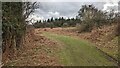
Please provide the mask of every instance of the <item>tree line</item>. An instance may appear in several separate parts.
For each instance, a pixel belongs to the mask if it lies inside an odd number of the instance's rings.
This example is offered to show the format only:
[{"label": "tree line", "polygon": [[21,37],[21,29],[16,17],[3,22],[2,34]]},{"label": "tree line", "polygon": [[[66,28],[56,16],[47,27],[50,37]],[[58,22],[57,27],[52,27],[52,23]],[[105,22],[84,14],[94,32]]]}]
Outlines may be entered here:
[{"label": "tree line", "polygon": [[116,12],[112,9],[111,8],[110,12],[108,12],[100,10],[93,5],[82,5],[82,6],[78,12],[78,16],[77,14],[76,18],[70,18],[72,19],[67,18],[69,19],[64,19],[63,17],[55,18],[54,20],[53,16],[51,19],[46,20],[45,19],[42,23],[41,20],[38,21],[33,24],[35,26],[33,27],[39,28],[43,28],[48,27],[52,28],[59,27],[69,27],[76,26],[79,30],[80,32],[85,31],[90,31],[95,27],[99,28],[104,25],[109,25],[113,23],[118,23],[118,19],[120,18],[120,14],[119,12],[115,13]]},{"label": "tree line", "polygon": [[[51,17],[50,19],[44,20],[43,21],[43,22],[40,20],[36,22],[32,25],[34,25],[34,27],[39,28],[43,28],[48,27],[52,28],[59,27],[66,27],[75,26],[77,24],[75,23],[80,23],[80,19],[74,18],[70,18],[66,19],[63,17],[55,18]],[[74,23],[73,24],[73,22],[74,22]]]}]

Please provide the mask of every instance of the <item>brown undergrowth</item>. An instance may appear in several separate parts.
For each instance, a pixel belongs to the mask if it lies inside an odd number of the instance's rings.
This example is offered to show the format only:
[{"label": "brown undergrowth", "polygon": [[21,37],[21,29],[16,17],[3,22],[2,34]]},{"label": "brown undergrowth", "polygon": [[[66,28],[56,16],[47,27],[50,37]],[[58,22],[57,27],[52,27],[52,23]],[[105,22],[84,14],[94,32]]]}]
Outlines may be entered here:
[{"label": "brown undergrowth", "polygon": [[28,31],[25,37],[25,46],[21,49],[23,50],[20,50],[17,54],[17,56],[13,59],[8,61],[5,65],[6,66],[56,66],[60,65],[57,57],[55,54],[55,52],[59,51],[58,50],[58,46],[55,45],[59,45],[55,42],[54,42],[47,38],[43,36],[42,35],[40,32],[35,32],[33,29],[32,31]]}]

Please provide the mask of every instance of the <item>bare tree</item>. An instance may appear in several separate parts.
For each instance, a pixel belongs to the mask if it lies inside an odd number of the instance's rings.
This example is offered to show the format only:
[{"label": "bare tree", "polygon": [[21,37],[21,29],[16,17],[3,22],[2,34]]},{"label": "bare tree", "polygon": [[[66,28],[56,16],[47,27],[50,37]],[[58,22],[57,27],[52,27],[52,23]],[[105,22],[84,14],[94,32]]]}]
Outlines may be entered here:
[{"label": "bare tree", "polygon": [[[35,8],[36,10],[39,6],[37,2],[24,2],[23,5],[23,13],[24,19],[25,19],[29,18],[30,15],[35,12]],[[30,20],[29,19],[29,21],[30,21]]]}]

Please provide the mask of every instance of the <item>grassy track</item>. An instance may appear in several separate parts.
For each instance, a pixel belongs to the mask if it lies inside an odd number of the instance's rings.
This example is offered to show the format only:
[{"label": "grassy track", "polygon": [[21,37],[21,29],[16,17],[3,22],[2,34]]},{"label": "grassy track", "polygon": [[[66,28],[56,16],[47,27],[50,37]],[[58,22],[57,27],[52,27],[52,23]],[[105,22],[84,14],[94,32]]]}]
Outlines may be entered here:
[{"label": "grassy track", "polygon": [[75,66],[104,66],[102,65],[106,66],[110,66],[117,65],[113,62],[108,60],[107,57],[106,57],[94,47],[92,46],[94,45],[84,40],[77,39],[69,36],[60,35],[46,32],[45,31],[44,35],[49,38],[53,40],[57,40],[59,42],[63,44],[62,49],[58,54],[60,58],[60,62],[65,65],[70,66],[68,65],[72,66],[70,65]]}]

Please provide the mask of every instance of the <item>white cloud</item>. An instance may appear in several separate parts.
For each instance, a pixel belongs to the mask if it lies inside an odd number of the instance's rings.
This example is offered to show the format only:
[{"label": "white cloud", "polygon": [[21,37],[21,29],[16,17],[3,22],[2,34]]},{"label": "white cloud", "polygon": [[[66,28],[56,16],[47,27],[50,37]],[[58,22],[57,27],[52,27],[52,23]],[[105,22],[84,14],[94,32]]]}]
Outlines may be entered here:
[{"label": "white cloud", "polygon": [[[111,7],[118,6],[118,4],[116,4],[106,3],[104,6],[103,10],[109,10],[108,6],[109,7]],[[113,7],[113,9],[114,9],[114,8]]]},{"label": "white cloud", "polygon": [[45,18],[44,17],[35,15],[33,15],[29,18],[36,20],[37,22],[37,20],[41,20]]},{"label": "white cloud", "polygon": [[43,22],[44,18],[43,16],[38,16],[35,14],[32,15],[31,14],[27,20],[32,20],[29,22],[30,24],[40,20],[42,20]]},{"label": "white cloud", "polygon": [[60,13],[56,11],[57,12],[48,12],[48,16],[52,17],[56,17],[60,16]]},{"label": "white cloud", "polygon": [[118,9],[118,0],[106,0],[106,4],[104,4],[103,12],[104,11],[111,11],[109,10],[114,9],[116,12]]}]

